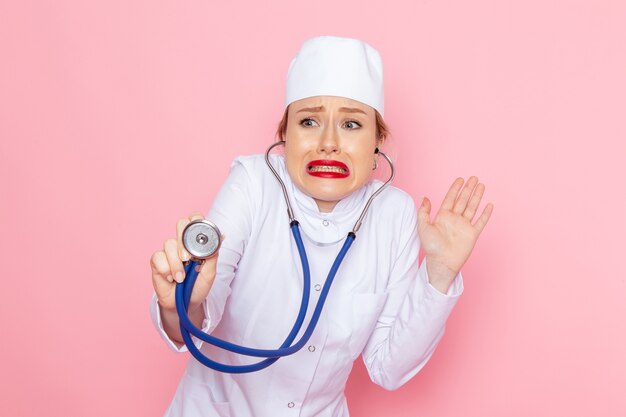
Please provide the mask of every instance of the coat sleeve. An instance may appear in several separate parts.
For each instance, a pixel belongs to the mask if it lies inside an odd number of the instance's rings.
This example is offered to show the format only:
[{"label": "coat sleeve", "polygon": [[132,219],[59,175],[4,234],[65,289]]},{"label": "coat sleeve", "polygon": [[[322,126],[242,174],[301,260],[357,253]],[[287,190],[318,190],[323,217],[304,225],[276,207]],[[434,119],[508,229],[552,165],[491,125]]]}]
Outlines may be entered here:
[{"label": "coat sleeve", "polygon": [[[255,211],[255,194],[260,187],[254,187],[251,183],[253,177],[240,159],[236,159],[231,166],[228,177],[215,198],[206,218],[216,224],[225,238],[220,249],[216,272],[216,277],[208,296],[203,303],[206,318],[202,325],[202,332],[211,333],[220,322],[226,302],[231,292],[230,285],[236,273],[238,264],[244,252],[247,241],[250,235]],[[156,294],[153,293],[150,309],[153,323],[161,337],[172,350],[178,352],[187,351],[187,346],[179,344],[170,339],[163,328]],[[199,348],[203,342],[192,336],[195,345]]]},{"label": "coat sleeve", "polygon": [[417,230],[417,217],[415,206],[409,196],[411,202],[405,206],[400,231],[402,235],[398,247],[398,255],[392,267],[387,287],[387,300],[374,329],[363,351],[363,359],[372,381],[386,389],[391,390],[398,388],[412,378],[429,360],[443,335],[446,321],[463,290],[462,278],[460,272],[445,295],[430,285],[425,260],[420,266],[418,258],[420,245]]}]

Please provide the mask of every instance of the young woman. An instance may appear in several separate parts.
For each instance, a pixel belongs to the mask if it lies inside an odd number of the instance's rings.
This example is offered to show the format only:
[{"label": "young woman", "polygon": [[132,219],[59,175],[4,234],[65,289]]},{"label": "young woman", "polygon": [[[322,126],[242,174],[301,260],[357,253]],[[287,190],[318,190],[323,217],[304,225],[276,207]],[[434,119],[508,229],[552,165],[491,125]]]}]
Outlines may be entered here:
[{"label": "young woman", "polygon": [[[461,177],[454,181],[432,223],[430,218],[431,202],[425,198],[417,212],[411,196],[391,186],[373,200],[357,236],[338,271],[318,323],[305,348],[256,373],[235,374],[215,372],[191,358],[166,416],[348,416],[348,410],[343,390],[354,361],[361,353],[372,381],[387,389],[395,389],[405,383],[425,365],[443,334],[446,320],[463,289],[460,271],[494,208],[490,203],[474,221],[485,187],[473,176],[465,183]],[[288,69],[284,117],[279,126],[278,137],[284,141],[284,156],[271,155],[270,161],[285,184],[295,218],[299,221],[311,271],[311,297],[305,324],[309,320],[331,266],[370,196],[383,184],[370,178],[388,131],[384,123],[382,63],[378,52],[364,42],[347,38],[321,37],[306,41]],[[280,346],[293,325],[303,293],[302,270],[297,248],[290,231],[286,205],[281,188],[261,155],[236,158],[227,179],[215,199],[207,218],[219,227],[225,238],[218,255],[203,263],[188,309],[191,321],[207,333],[241,345],[272,350]],[[182,230],[191,221],[203,216],[193,215],[177,222],[178,238],[166,240],[163,250],[155,252],[151,260],[154,294],[151,306],[153,321],[165,341],[174,351],[185,351],[174,301],[175,285],[185,279],[183,262],[190,258],[181,243]],[[195,345],[212,360],[233,365],[256,363],[259,359],[235,354],[194,339]],[[425,251],[424,263],[418,264],[420,241]]]}]

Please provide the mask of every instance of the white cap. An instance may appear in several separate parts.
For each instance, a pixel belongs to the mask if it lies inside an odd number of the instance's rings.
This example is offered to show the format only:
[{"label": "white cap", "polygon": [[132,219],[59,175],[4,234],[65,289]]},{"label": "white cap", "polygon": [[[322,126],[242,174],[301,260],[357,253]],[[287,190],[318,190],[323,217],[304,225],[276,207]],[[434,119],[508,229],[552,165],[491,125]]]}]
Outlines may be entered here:
[{"label": "white cap", "polygon": [[352,99],[368,105],[377,110],[383,116],[384,110],[383,68],[381,56],[375,49],[366,43],[356,39],[344,38],[329,36],[322,36],[307,40],[302,45],[300,50],[291,63],[288,70],[286,86],[285,107],[297,100],[310,97],[323,95],[344,97]]}]

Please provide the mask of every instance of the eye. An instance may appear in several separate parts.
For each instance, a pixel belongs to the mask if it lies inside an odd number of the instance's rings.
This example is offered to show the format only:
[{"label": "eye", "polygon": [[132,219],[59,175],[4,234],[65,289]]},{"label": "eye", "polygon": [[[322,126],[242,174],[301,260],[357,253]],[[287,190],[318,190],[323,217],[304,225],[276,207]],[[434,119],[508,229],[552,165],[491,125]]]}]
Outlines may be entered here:
[{"label": "eye", "polygon": [[350,130],[352,130],[357,129],[361,127],[361,124],[353,120],[349,120],[344,123],[344,127]]},{"label": "eye", "polygon": [[300,121],[300,125],[304,126],[305,127],[313,127],[318,126],[317,122],[314,120],[310,118],[305,118]]}]

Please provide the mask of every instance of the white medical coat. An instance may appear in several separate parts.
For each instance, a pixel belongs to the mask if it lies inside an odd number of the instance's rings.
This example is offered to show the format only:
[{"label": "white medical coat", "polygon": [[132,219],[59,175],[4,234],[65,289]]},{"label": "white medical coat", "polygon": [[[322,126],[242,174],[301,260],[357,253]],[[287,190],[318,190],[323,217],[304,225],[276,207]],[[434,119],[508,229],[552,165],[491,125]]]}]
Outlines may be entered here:
[{"label": "white medical coat", "polygon": [[[456,277],[447,294],[443,294],[429,284],[425,263],[418,267],[419,240],[416,230],[416,209],[411,197],[395,187],[390,187],[374,199],[361,227],[335,278],[318,324],[306,347],[258,372],[246,374],[228,374],[212,371],[191,357],[166,415],[170,417],[231,416],[239,417],[348,416],[344,388],[354,361],[361,353],[372,381],[387,389],[394,389],[405,383],[426,364],[443,334],[445,322],[463,289],[461,275]],[[293,325],[300,305],[303,287],[301,262],[289,226],[286,205],[279,185],[267,167],[262,155],[237,158],[233,163],[228,178],[216,197],[207,218],[216,224],[226,237],[219,253],[216,279],[204,305],[206,318],[202,331],[238,344],[259,348],[274,349],[280,346]],[[379,188],[382,182],[374,180],[339,202],[331,213],[320,213],[313,199],[302,192],[291,182],[282,157],[274,155],[272,161],[287,188],[295,217],[299,222],[311,269],[311,297],[306,321],[296,340],[304,332],[332,263],[370,195]],[[254,363],[262,359],[237,355],[194,339],[196,345],[211,359],[234,365]],[[184,352],[164,333],[155,294],[150,308],[153,320],[162,337],[174,351]]]}]

